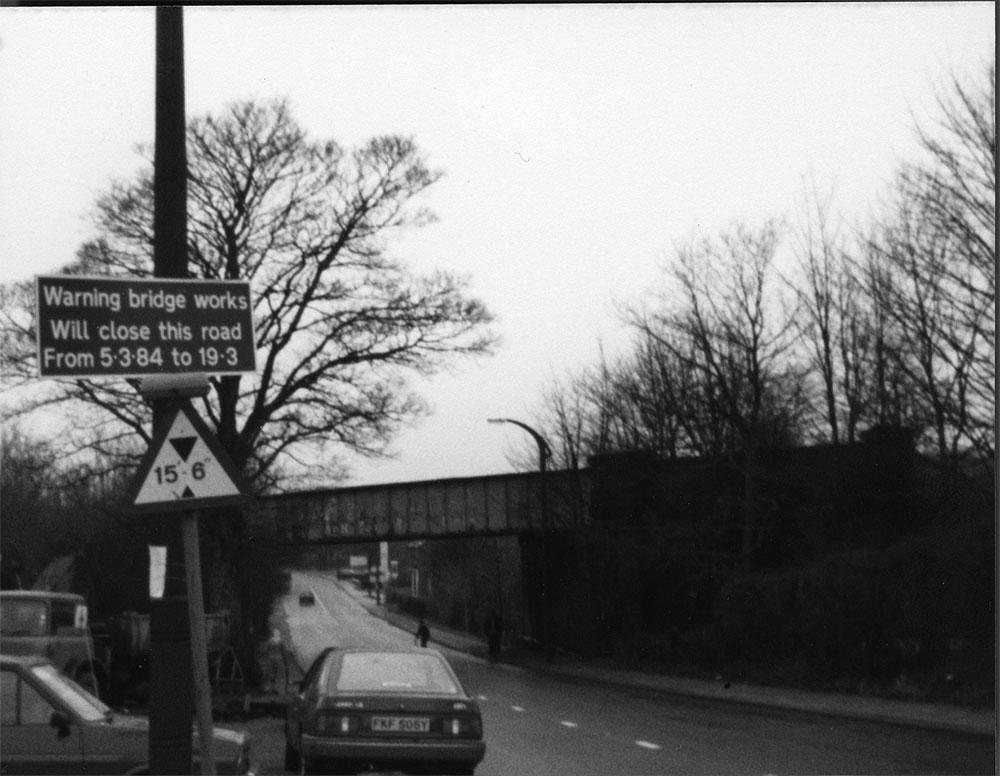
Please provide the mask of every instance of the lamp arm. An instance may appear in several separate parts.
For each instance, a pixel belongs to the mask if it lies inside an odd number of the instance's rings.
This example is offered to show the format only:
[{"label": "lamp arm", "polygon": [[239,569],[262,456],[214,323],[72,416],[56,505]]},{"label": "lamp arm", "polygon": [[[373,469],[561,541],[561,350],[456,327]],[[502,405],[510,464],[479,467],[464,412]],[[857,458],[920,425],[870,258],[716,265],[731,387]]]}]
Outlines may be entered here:
[{"label": "lamp arm", "polygon": [[522,422],[514,419],[506,418],[496,419],[504,422],[513,424],[521,428],[530,434],[538,446],[543,458],[552,458],[552,450],[542,435],[533,428]]}]

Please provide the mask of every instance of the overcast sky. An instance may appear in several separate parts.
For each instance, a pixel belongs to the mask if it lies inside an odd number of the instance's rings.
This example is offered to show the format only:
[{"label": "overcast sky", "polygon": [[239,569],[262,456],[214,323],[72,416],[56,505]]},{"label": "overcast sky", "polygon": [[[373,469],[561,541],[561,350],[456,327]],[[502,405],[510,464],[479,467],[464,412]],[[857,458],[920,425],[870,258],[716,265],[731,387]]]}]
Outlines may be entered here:
[{"label": "overcast sky", "polygon": [[[833,191],[848,218],[860,218],[875,205],[897,164],[914,153],[913,116],[929,117],[935,89],[953,73],[978,73],[996,48],[994,3],[944,3],[412,6],[196,7],[184,10],[187,116],[216,111],[237,99],[288,97],[295,116],[312,135],[351,146],[379,133],[411,134],[443,177],[422,200],[441,220],[395,242],[390,250],[418,270],[440,268],[468,274],[474,292],[494,311],[504,343],[497,357],[459,364],[454,373],[415,383],[435,413],[396,439],[391,462],[355,462],[351,485],[509,472],[508,454],[524,432],[485,424],[492,415],[529,420],[551,378],[596,361],[600,342],[612,353],[624,342],[614,307],[657,285],[673,247],[698,232],[713,234],[736,221],[795,215],[808,178]],[[141,165],[133,146],[154,140],[154,8],[4,8],[0,16],[0,283],[58,271],[92,233],[86,215],[112,178],[130,177]]]}]

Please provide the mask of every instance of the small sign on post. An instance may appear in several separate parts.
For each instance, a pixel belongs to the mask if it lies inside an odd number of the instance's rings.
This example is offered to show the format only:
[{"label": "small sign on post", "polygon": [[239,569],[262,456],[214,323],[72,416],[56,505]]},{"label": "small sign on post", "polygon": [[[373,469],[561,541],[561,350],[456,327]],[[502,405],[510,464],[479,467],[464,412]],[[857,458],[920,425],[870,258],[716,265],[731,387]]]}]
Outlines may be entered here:
[{"label": "small sign on post", "polygon": [[150,563],[149,578],[149,590],[150,598],[155,599],[162,599],[165,591],[165,587],[167,567],[167,547],[161,546],[149,545],[149,559]]}]

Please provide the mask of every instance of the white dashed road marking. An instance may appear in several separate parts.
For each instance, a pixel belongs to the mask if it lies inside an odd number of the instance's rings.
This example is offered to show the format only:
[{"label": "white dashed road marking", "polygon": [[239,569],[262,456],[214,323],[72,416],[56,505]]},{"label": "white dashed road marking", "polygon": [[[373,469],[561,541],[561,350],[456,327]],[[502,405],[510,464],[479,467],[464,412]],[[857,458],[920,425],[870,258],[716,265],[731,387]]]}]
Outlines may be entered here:
[{"label": "white dashed road marking", "polygon": [[635,743],[639,747],[651,750],[658,750],[662,747],[654,743],[642,740],[636,740]]},{"label": "white dashed road marking", "polygon": [[560,723],[563,726],[569,728],[575,728],[578,726],[577,723],[565,720],[561,720]]},{"label": "white dashed road marking", "polygon": [[510,707],[512,708],[511,709],[516,712],[524,712],[525,709],[520,706],[514,705]]}]

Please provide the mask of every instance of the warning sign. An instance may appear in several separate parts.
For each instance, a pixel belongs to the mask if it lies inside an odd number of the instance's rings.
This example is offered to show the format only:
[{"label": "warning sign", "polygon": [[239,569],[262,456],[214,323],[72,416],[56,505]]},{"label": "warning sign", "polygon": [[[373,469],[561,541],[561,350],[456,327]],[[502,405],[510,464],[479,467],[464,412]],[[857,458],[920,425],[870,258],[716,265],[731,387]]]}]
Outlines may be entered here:
[{"label": "warning sign", "polygon": [[240,478],[227,455],[210,431],[188,402],[184,400],[162,426],[153,441],[136,477],[135,495],[132,500],[133,509],[139,511],[191,510],[240,502],[242,495],[238,482]]},{"label": "warning sign", "polygon": [[37,324],[36,329],[39,376],[44,377],[101,377],[182,374],[235,374],[256,372],[256,356],[252,298],[248,281],[150,278],[119,278],[57,275],[36,277]]}]

